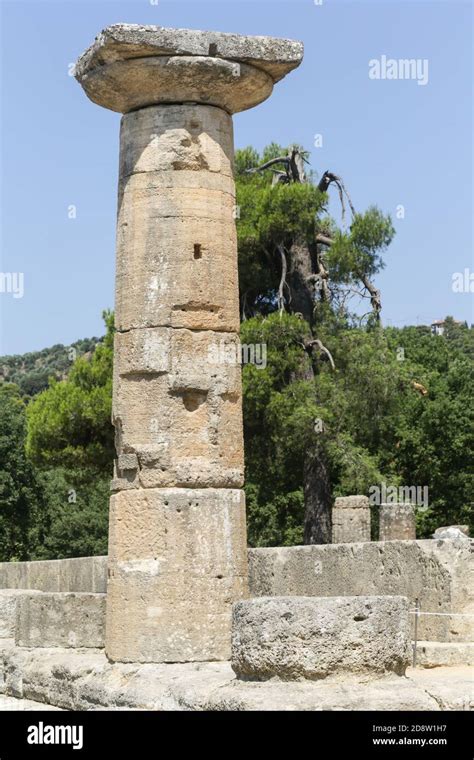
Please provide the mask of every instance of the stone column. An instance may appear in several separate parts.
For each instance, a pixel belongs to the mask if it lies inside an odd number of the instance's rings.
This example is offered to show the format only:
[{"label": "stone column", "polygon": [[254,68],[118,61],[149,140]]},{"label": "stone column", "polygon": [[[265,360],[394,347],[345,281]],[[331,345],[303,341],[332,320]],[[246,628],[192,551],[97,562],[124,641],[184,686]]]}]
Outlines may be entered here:
[{"label": "stone column", "polygon": [[381,503],[379,510],[379,541],[396,540],[412,540],[416,539],[416,530],[415,509],[413,505],[409,503]]},{"label": "stone column", "polygon": [[370,511],[369,500],[366,496],[352,495],[353,496],[341,497],[336,498],[332,512],[332,543],[338,543],[363,542],[371,540],[370,521]]},{"label": "stone column", "polygon": [[106,654],[113,661],[168,662],[218,660],[230,657],[231,603],[247,595],[247,574],[243,463],[237,258],[232,118],[231,114],[257,105],[271,95],[274,83],[302,62],[302,45],[292,41],[146,26],[116,25],[105,29],[76,63],[76,77],[92,102],[124,114],[121,122],[116,281],[116,325],[113,414],[117,454],[110,511],[106,636]]}]

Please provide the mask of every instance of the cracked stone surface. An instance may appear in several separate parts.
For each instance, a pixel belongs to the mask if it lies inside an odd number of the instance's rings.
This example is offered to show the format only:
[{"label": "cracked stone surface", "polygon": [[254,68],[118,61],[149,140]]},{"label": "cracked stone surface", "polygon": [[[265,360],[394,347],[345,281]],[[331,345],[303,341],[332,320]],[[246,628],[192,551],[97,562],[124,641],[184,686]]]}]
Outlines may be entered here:
[{"label": "cracked stone surface", "polygon": [[0,683],[2,697],[31,700],[70,710],[123,709],[174,710],[380,710],[466,710],[472,702],[472,668],[436,668],[432,670],[407,670],[407,676],[386,675],[382,676],[333,676],[317,681],[284,682],[274,679],[264,682],[238,681],[229,663],[143,664],[111,664],[102,653],[74,652],[58,649],[42,650],[40,658],[36,650],[10,649],[0,650],[0,660],[3,665],[3,679]]},{"label": "cracked stone surface", "polygon": [[369,500],[367,497],[358,495],[343,497],[336,497],[332,511],[332,543],[342,543],[370,541],[371,535],[371,520]]},{"label": "cracked stone surface", "polygon": [[387,596],[373,597],[367,596],[347,597],[266,597],[239,601],[234,605],[232,635],[232,666],[238,676],[246,679],[265,680],[276,676],[285,680],[318,679],[337,673],[393,672],[403,676],[410,656],[408,601],[405,597]]},{"label": "cracked stone surface", "polygon": [[303,54],[303,44],[292,40],[180,29],[166,29],[161,27],[118,24],[102,30],[93,44],[77,61],[74,74],[90,99],[100,105],[123,114],[157,104],[196,103],[217,106],[230,114],[245,110],[259,104],[270,96],[275,83],[300,64]]},{"label": "cracked stone surface", "polygon": [[95,41],[78,60],[75,71],[77,77],[81,78],[89,72],[108,63],[135,58],[159,56],[210,56],[248,64],[260,69],[266,73],[276,82],[301,63],[303,55],[303,43],[293,40],[263,36],[247,36],[229,33],[183,29],[172,29],[150,25],[116,24],[106,28],[97,36]]}]

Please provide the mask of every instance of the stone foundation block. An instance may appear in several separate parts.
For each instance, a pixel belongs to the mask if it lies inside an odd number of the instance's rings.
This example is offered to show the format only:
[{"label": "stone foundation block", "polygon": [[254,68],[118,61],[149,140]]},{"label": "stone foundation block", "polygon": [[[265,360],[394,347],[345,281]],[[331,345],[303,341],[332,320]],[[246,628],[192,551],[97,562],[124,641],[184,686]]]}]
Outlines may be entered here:
[{"label": "stone foundation block", "polygon": [[[440,615],[421,614],[418,621],[418,638],[423,640],[450,641],[473,641],[474,583],[473,541],[464,539],[459,541],[447,540],[392,541],[249,549],[249,587],[252,596],[376,596],[383,595],[408,597],[413,610],[418,600],[422,613],[444,613]],[[411,614],[413,634],[415,616]]]},{"label": "stone foundation block", "polygon": [[230,658],[231,603],[247,595],[247,564],[244,498],[241,491],[229,489],[144,489],[120,492],[111,498],[109,576],[107,596],[107,625],[106,648],[109,658],[116,661],[167,662],[222,660]]},{"label": "stone foundation block", "polygon": [[408,600],[403,597],[335,597],[321,598],[299,597],[279,597],[247,600],[236,603],[233,609],[232,650],[232,666],[238,677],[246,679],[263,680],[276,677],[286,680],[305,678],[318,679],[337,673],[383,673],[390,672],[403,675],[409,662],[410,646],[408,611]]},{"label": "stone foundation block", "polygon": [[428,668],[462,666],[474,666],[474,642],[462,642],[458,643],[448,642],[422,641],[417,641],[417,654],[416,663],[417,667]]},{"label": "stone foundation block", "polygon": [[415,507],[411,504],[384,503],[380,505],[379,516],[379,541],[405,540],[412,540],[416,539]]},{"label": "stone foundation block", "polygon": [[370,509],[368,497],[355,495],[352,496],[336,498],[332,512],[332,543],[347,543],[365,541],[370,541],[371,536],[370,531]]},{"label": "stone foundation block", "polygon": [[85,593],[45,593],[25,592],[18,598],[15,627],[15,644],[21,647],[65,647],[80,648],[85,647],[100,648],[104,647],[105,601],[105,594]]},{"label": "stone foundation block", "polygon": [[30,591],[9,589],[0,591],[0,639],[7,639],[15,637],[17,610],[19,602],[24,595],[31,595],[35,593]]}]

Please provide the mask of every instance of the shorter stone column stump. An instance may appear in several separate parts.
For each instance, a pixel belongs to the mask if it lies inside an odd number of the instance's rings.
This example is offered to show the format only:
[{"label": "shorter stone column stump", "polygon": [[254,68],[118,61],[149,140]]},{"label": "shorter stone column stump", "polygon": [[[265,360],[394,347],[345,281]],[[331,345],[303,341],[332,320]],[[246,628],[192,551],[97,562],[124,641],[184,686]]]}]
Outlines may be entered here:
[{"label": "shorter stone column stump", "polygon": [[400,596],[357,596],[353,597],[264,597],[236,602],[233,607],[232,668],[240,679],[261,681],[276,677],[282,680],[317,679],[340,673],[394,674],[404,675],[410,657],[410,640],[408,600]]}]

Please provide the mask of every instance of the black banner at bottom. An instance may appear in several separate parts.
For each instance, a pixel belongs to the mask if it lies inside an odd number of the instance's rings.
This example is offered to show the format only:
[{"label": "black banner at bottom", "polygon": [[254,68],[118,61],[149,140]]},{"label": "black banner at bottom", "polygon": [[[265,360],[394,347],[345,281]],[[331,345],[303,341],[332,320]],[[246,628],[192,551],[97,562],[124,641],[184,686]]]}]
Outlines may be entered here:
[{"label": "black banner at bottom", "polygon": [[190,751],[204,755],[215,755],[224,758],[228,754],[278,751],[280,758],[284,752],[294,753],[309,750],[314,759],[330,753],[363,753],[372,757],[391,757],[401,753],[420,758],[456,758],[460,760],[473,757],[472,716],[467,712],[166,712],[118,711],[64,712],[0,711],[0,760],[16,760],[23,757],[80,758],[113,757],[120,758],[161,757],[170,753]]}]

